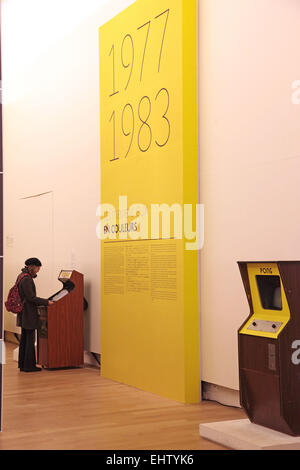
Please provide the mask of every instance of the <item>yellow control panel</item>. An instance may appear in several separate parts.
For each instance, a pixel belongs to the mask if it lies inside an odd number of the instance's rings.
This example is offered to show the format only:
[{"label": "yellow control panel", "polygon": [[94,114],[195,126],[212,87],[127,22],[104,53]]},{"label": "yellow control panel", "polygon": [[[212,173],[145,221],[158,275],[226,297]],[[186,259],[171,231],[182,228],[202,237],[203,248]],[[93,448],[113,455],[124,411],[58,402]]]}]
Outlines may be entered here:
[{"label": "yellow control panel", "polygon": [[72,275],[72,272],[74,271],[68,271],[64,270],[60,272],[59,279],[70,279]]},{"label": "yellow control panel", "polygon": [[247,267],[253,310],[253,314],[241,328],[240,333],[250,335],[272,338],[277,338],[288,322],[290,318],[290,312],[283,285],[278,267],[276,263],[248,263]]}]

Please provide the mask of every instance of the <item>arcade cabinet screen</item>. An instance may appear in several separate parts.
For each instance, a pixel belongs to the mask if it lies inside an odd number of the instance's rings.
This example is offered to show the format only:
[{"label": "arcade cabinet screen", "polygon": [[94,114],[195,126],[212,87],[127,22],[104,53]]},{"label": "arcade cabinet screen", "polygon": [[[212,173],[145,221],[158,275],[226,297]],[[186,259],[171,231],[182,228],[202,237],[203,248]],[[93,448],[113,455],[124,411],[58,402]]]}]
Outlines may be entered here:
[{"label": "arcade cabinet screen", "polygon": [[265,309],[278,310],[282,310],[282,299],[281,292],[280,277],[275,275],[257,275],[256,278],[259,293],[262,306]]}]

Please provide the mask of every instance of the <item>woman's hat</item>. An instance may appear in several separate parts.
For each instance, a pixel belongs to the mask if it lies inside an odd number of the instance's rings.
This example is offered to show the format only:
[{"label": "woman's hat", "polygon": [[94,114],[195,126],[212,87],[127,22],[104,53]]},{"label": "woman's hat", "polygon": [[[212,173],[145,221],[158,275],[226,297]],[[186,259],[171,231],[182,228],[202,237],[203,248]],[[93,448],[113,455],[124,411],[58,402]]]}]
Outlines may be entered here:
[{"label": "woman's hat", "polygon": [[37,258],[30,258],[25,261],[25,266],[32,266],[30,265],[38,266],[42,266],[42,265],[41,261]]}]

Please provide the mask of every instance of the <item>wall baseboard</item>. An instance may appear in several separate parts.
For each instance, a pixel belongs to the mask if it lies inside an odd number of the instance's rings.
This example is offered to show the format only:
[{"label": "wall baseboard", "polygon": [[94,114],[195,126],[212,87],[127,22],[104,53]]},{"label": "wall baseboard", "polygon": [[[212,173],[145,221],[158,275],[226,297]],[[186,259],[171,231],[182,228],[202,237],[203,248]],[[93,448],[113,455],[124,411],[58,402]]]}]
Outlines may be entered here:
[{"label": "wall baseboard", "polygon": [[221,386],[206,382],[202,382],[202,400],[215,401],[223,405],[241,408],[240,402],[239,391],[231,389]]},{"label": "wall baseboard", "polygon": [[[5,343],[3,339],[0,339],[0,365],[5,364],[6,360],[5,345]],[[1,393],[1,388],[0,390],[0,395]],[[0,405],[1,407],[1,403]]]},{"label": "wall baseboard", "polygon": [[99,363],[101,359],[101,358],[100,354],[94,353],[88,351],[84,351],[84,364],[87,365],[100,369],[100,365]]},{"label": "wall baseboard", "polygon": [[4,331],[4,338],[5,342],[8,342],[13,343],[18,345],[19,343],[17,337],[16,339],[16,334],[18,337],[21,336],[16,333],[8,331]]}]

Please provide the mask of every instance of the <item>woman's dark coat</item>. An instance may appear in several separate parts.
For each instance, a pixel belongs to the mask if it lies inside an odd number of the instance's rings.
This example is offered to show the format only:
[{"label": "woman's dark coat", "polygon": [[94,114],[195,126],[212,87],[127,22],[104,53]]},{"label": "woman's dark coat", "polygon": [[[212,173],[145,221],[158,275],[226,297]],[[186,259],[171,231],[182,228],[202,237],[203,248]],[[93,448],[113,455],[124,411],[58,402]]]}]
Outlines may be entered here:
[{"label": "woman's dark coat", "polygon": [[18,278],[23,274],[27,273],[28,275],[23,278],[18,285],[18,287],[21,299],[24,303],[22,311],[17,315],[17,325],[25,329],[38,329],[38,306],[47,306],[49,301],[46,299],[40,298],[36,296],[36,289],[34,281],[27,268],[23,268],[21,273]]}]

